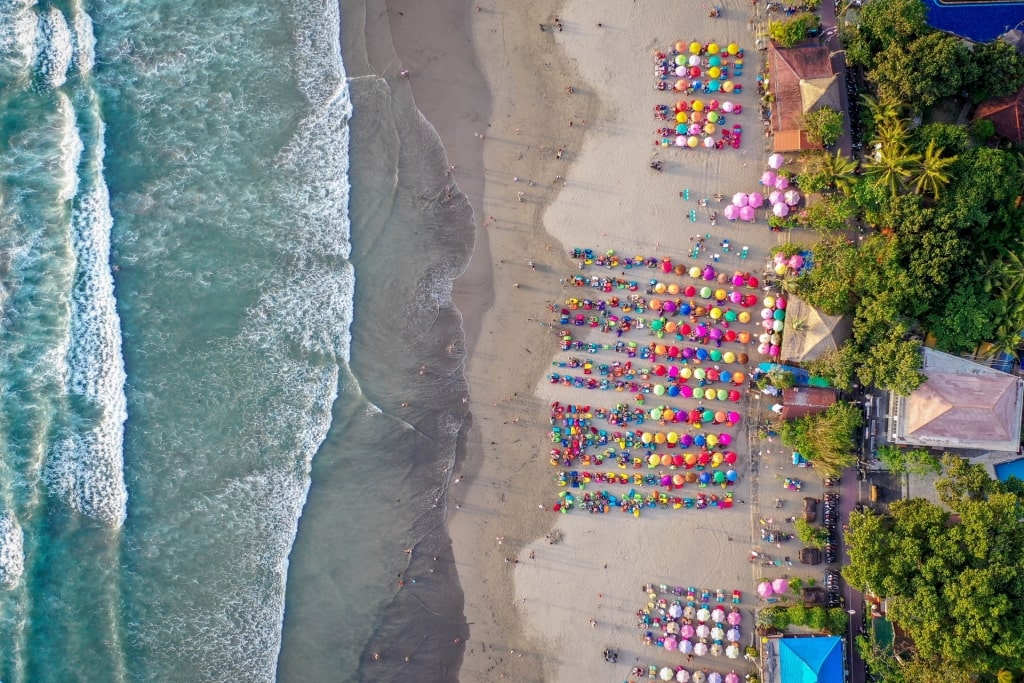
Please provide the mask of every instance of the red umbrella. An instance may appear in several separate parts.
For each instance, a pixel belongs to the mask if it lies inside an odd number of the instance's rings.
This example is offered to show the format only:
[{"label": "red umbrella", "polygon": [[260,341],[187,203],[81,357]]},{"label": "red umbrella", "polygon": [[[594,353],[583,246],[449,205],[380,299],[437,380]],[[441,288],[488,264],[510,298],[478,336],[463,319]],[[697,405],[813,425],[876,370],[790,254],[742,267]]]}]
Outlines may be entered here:
[{"label": "red umbrella", "polygon": [[667,368],[663,365],[657,365],[655,368],[655,374],[658,376],[664,376],[667,372]]},{"label": "red umbrella", "polygon": [[714,381],[718,381],[720,376],[719,371],[714,369],[715,368],[711,368],[706,371],[706,376],[708,380]]},{"label": "red umbrella", "polygon": [[728,342],[732,342],[736,340],[738,334],[734,330],[730,329],[730,330],[726,331],[724,335],[724,339]]},{"label": "red umbrella", "polygon": [[750,276],[747,283],[747,286],[752,289],[759,287],[759,279],[754,276]]},{"label": "red umbrella", "polygon": [[730,464],[734,464],[737,460],[737,453],[730,451],[724,454],[724,459],[726,463]]},{"label": "red umbrella", "polygon": [[678,329],[680,335],[687,336],[692,332],[692,328],[689,324],[683,323]]},{"label": "red umbrella", "polygon": [[667,355],[670,357],[675,358],[679,356],[680,352],[679,347],[675,346],[671,346],[668,348]]},{"label": "red umbrella", "polygon": [[728,394],[728,399],[731,401],[738,402],[741,396],[740,392],[735,390],[731,390]]},{"label": "red umbrella", "polygon": [[684,456],[680,454],[674,454],[673,457],[673,465],[677,467],[683,466],[685,462]]},{"label": "red umbrella", "polygon": [[694,409],[690,411],[687,422],[700,422],[702,412],[698,409]]},{"label": "red umbrella", "polygon": [[684,293],[686,297],[694,297],[696,294],[696,289],[694,285],[690,285],[685,288]]}]

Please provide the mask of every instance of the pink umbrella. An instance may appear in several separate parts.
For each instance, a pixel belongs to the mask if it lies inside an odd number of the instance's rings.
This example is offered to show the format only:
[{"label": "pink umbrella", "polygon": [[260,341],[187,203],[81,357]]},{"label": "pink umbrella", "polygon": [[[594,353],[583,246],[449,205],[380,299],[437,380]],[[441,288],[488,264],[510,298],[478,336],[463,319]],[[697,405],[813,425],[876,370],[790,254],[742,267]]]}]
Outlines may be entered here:
[{"label": "pink umbrella", "polygon": [[678,650],[683,653],[686,654],[693,652],[693,643],[688,640],[681,640],[678,646]]},{"label": "pink umbrella", "polygon": [[736,206],[741,207],[747,206],[748,200],[747,193],[739,192],[734,195],[732,200],[732,204]]},{"label": "pink umbrella", "polygon": [[772,190],[768,196],[768,202],[771,204],[775,204],[785,200],[782,191],[776,190]]},{"label": "pink umbrella", "polygon": [[772,210],[774,215],[778,217],[784,217],[788,215],[789,211],[789,207],[785,203],[781,203],[774,204]]},{"label": "pink umbrella", "polygon": [[786,160],[783,155],[776,153],[773,154],[768,157],[768,164],[771,169],[779,170]]},{"label": "pink umbrella", "polygon": [[679,77],[684,77],[687,72],[687,68],[681,65],[676,67],[675,71],[675,75]]},{"label": "pink umbrella", "polygon": [[693,637],[695,631],[693,626],[689,624],[684,624],[681,628],[681,634],[682,638],[687,639]]},{"label": "pink umbrella", "polygon": [[667,637],[664,642],[664,648],[669,651],[676,650],[678,643],[676,639],[672,637]]},{"label": "pink umbrella", "polygon": [[754,221],[755,217],[755,208],[748,206],[740,206],[740,219],[747,221]]},{"label": "pink umbrella", "polygon": [[758,584],[757,591],[760,596],[765,598],[770,597],[774,594],[773,588],[771,583],[767,582],[762,582]]},{"label": "pink umbrella", "polygon": [[735,108],[735,104],[730,101],[724,101],[721,106],[722,111],[729,113],[733,112]]},{"label": "pink umbrella", "polygon": [[724,212],[725,217],[729,220],[735,220],[739,217],[740,211],[740,207],[733,204],[730,204],[725,207]]},{"label": "pink umbrella", "polygon": [[[724,446],[728,446],[731,442],[732,436],[728,433],[721,433],[719,436],[719,445]],[[734,392],[728,392],[731,394]]]},{"label": "pink umbrella", "polygon": [[779,356],[781,351],[780,346],[776,345],[772,345],[769,347],[768,354],[770,356],[775,357]]},{"label": "pink umbrella", "polygon": [[729,298],[730,302],[737,304],[741,303],[743,299],[743,295],[740,292],[734,291],[729,294]]},{"label": "pink umbrella", "polygon": [[764,203],[764,199],[763,195],[759,192],[755,192],[757,191],[748,194],[748,205],[755,208],[760,207]]},{"label": "pink umbrella", "polygon": [[739,683],[739,676],[735,672],[731,672],[726,675],[724,679],[724,683]]},{"label": "pink umbrella", "polygon": [[742,615],[740,611],[731,611],[727,616],[727,621],[730,625],[735,626],[739,625],[742,620]]},{"label": "pink umbrella", "polygon": [[763,173],[761,177],[761,184],[767,186],[772,187],[776,181],[777,175],[774,171],[768,170]]},{"label": "pink umbrella", "polygon": [[788,581],[784,578],[779,577],[773,580],[771,585],[774,592],[778,594],[785,594],[788,590],[789,586]]},{"label": "pink umbrella", "polygon": [[791,189],[786,191],[784,197],[785,203],[791,206],[796,206],[800,201],[801,197],[799,192],[795,189]]},{"label": "pink umbrella", "polygon": [[779,176],[776,181],[775,188],[779,190],[786,190],[789,186],[789,179],[784,176]]},{"label": "pink umbrella", "polygon": [[674,145],[680,147],[686,147],[686,137],[681,135],[680,135],[675,138]]}]

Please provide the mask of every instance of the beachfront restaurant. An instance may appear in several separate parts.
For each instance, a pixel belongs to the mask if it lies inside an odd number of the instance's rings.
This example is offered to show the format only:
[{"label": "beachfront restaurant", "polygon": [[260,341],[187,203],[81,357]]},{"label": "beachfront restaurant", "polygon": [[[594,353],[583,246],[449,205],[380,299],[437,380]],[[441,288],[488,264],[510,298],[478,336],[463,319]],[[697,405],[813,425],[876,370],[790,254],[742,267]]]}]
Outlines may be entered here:
[{"label": "beachfront restaurant", "polygon": [[845,679],[844,665],[845,661],[843,638],[836,636],[803,636],[799,637],[781,636],[772,636],[764,639],[762,651],[762,665],[763,679],[765,683],[839,683]]},{"label": "beachfront restaurant", "polygon": [[810,149],[821,149],[820,145],[811,142],[800,128],[799,122],[802,116],[826,106],[842,112],[839,78],[833,71],[828,48],[811,45],[788,48],[779,48],[773,43],[769,43],[768,53],[769,89],[772,100],[771,111],[771,125],[774,152],[794,152]]}]

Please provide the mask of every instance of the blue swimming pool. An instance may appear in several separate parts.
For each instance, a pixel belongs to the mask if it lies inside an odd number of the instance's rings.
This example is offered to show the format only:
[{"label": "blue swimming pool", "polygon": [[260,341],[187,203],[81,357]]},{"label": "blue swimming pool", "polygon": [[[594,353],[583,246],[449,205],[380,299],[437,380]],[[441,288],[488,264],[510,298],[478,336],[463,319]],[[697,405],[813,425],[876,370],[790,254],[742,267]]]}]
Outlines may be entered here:
[{"label": "blue swimming pool", "polygon": [[928,11],[928,23],[935,28],[978,42],[989,42],[1024,22],[1024,2],[970,2],[946,3],[939,0],[925,0]]},{"label": "blue swimming pool", "polygon": [[997,479],[1001,481],[1006,481],[1009,477],[1014,476],[1024,481],[1024,458],[1019,459],[994,465],[994,468]]}]

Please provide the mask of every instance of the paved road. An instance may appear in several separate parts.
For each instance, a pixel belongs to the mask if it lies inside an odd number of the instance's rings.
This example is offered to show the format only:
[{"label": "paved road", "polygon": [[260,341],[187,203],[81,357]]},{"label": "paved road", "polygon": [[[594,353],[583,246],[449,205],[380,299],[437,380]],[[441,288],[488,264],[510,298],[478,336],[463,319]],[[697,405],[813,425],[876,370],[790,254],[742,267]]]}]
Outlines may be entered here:
[{"label": "paved road", "polygon": [[[865,683],[865,667],[862,659],[853,642],[853,636],[857,634],[864,621],[864,601],[862,595],[842,581],[847,610],[854,610],[854,614],[850,615],[850,627],[847,634],[849,647],[848,662],[851,683]],[[846,551],[845,540],[842,536],[842,526],[848,522],[850,514],[854,509],[860,498],[860,482],[857,478],[857,468],[848,468],[842,475],[840,487],[840,523],[839,536],[840,554],[839,558],[842,566],[849,565],[849,557]]]}]

